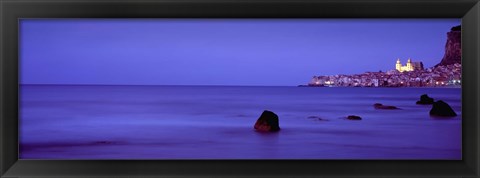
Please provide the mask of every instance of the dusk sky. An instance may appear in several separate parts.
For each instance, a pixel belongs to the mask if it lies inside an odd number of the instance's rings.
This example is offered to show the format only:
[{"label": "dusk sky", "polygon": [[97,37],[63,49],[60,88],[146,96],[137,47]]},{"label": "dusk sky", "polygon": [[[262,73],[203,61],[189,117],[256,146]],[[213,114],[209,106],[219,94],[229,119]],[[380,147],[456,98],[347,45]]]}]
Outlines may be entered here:
[{"label": "dusk sky", "polygon": [[314,75],[354,74],[370,71],[386,71],[394,69],[397,57],[404,65],[409,57],[414,61],[422,61],[425,67],[431,67],[440,62],[443,56],[447,33],[451,27],[461,24],[461,19],[21,19],[20,24],[20,84],[110,84],[133,85],[250,85],[273,86],[294,86],[308,83]]}]

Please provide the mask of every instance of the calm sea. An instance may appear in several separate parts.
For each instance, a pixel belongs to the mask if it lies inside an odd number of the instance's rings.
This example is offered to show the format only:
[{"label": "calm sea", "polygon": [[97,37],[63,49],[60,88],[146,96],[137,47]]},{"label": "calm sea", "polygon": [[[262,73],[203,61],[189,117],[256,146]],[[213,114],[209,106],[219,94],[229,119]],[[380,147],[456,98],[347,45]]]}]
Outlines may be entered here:
[{"label": "calm sea", "polygon": [[[227,86],[136,86],[22,85],[20,93],[20,116],[19,127],[21,159],[461,159],[461,88],[377,88],[249,87]],[[427,94],[433,98],[447,101],[459,116],[449,119],[430,118],[429,113],[431,106],[415,105],[421,94]],[[264,133],[254,131],[253,126],[263,110],[271,110],[279,116],[281,131],[276,133]],[[375,103],[398,106],[401,110],[376,110],[371,106]],[[344,120],[346,115],[357,115],[363,117],[361,121]]]}]

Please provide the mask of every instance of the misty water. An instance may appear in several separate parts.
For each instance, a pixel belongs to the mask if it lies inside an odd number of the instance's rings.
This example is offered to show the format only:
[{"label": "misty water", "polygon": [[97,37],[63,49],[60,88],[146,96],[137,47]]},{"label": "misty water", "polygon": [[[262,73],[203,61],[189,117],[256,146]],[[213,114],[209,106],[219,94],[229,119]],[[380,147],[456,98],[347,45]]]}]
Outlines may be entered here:
[{"label": "misty water", "polygon": [[[20,111],[19,115],[20,159],[461,159],[461,88],[358,88],[324,87],[249,87],[227,86],[138,86],[20,85]],[[451,118],[433,118],[428,115],[432,105],[415,105],[421,94],[427,94],[437,100],[444,100],[454,109],[458,116]],[[274,133],[257,132],[253,129],[253,125],[264,110],[271,110],[279,116],[281,131]],[[374,110],[373,103],[398,106],[400,110]],[[363,117],[361,121],[345,120],[346,115],[357,115]]]}]

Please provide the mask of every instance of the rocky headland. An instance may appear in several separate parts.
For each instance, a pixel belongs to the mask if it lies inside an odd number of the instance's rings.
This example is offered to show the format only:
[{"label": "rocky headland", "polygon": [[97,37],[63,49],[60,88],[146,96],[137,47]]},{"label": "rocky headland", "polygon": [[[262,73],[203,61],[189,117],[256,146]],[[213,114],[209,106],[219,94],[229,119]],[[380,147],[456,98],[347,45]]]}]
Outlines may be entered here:
[{"label": "rocky headland", "polygon": [[456,63],[461,64],[461,26],[456,26],[451,28],[451,31],[447,33],[447,41],[445,45],[445,52],[444,56],[439,64],[435,65],[438,66],[442,66],[456,64]]},{"label": "rocky headland", "polygon": [[457,86],[461,86],[461,26],[454,26],[447,34],[447,40],[446,40],[444,56],[438,64],[432,67],[423,69],[416,69],[412,71],[399,71],[395,69],[385,72],[380,71],[378,72],[366,72],[362,74],[345,75],[343,74],[324,76],[314,76],[307,85],[300,85],[298,86],[318,87],[329,86],[352,87],[434,87]]}]

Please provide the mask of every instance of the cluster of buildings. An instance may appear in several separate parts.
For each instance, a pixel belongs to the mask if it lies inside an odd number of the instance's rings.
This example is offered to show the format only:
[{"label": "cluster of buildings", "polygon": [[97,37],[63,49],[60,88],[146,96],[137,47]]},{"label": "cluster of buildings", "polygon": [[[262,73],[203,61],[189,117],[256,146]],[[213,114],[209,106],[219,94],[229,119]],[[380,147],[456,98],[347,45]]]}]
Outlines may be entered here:
[{"label": "cluster of buildings", "polygon": [[315,76],[312,79],[307,86],[334,86],[357,87],[433,87],[456,86],[461,86],[461,64],[458,63],[449,65],[443,65],[425,69],[424,70],[422,62],[413,62],[409,58],[405,66],[403,66],[398,58],[394,69],[386,72],[378,71],[380,72],[366,72],[362,74],[348,75]]}]

